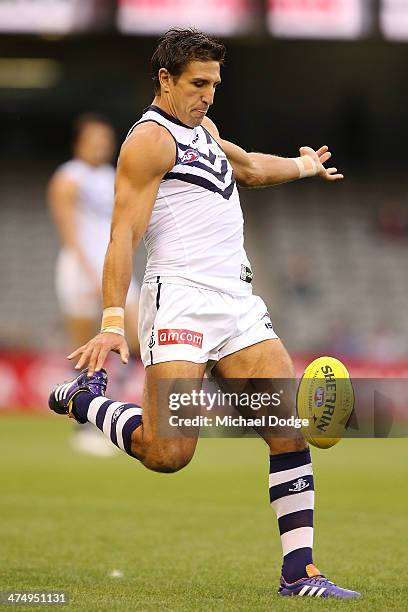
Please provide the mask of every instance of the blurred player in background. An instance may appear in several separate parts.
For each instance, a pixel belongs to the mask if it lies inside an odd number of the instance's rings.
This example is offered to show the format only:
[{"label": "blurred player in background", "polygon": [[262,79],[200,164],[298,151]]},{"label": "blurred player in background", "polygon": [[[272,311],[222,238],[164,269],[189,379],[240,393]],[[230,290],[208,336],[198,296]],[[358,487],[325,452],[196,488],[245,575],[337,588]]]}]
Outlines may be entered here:
[{"label": "blurred player in background", "polygon": [[[70,346],[74,348],[84,343],[97,332],[100,321],[101,299],[101,283],[104,258],[109,240],[114,197],[115,170],[112,160],[116,147],[115,133],[111,124],[101,114],[89,113],[78,117],[74,123],[73,158],[57,168],[49,183],[48,190],[48,203],[61,243],[56,269],[56,290]],[[77,430],[73,440],[75,448],[92,454],[109,455],[115,450],[94,427],[84,427]],[[138,288],[132,279],[126,311],[130,356],[140,357],[137,329],[138,321]]]},{"label": "blurred player in background", "polygon": [[[206,115],[213,102],[226,47],[204,34],[191,30],[172,29],[162,37],[152,59],[155,94],[153,102],[129,132],[119,158],[111,239],[104,264],[103,285],[104,311],[100,333],[68,356],[77,359],[76,369],[85,368],[76,379],[56,386],[49,400],[50,408],[59,414],[68,414],[80,423],[93,422],[117,446],[151,470],[162,472],[175,472],[187,465],[194,455],[198,433],[168,437],[161,435],[159,424],[171,416],[168,398],[160,394],[160,382],[166,378],[174,386],[180,378],[190,392],[200,387],[207,365],[215,360],[213,374],[219,380],[243,379],[254,385],[278,379],[295,378],[293,365],[285,348],[275,332],[264,301],[252,293],[252,270],[244,248],[243,218],[237,186],[264,187],[313,176],[329,181],[342,179],[336,168],[324,168],[331,155],[326,146],[316,149],[301,147],[299,157],[289,158],[247,152],[221,137],[216,126]],[[314,483],[310,451],[300,431],[291,437],[262,436],[269,447],[269,491],[271,504],[277,515],[283,551],[283,563],[279,592],[281,596],[356,598],[360,593],[339,587],[322,575],[313,562]],[[107,375],[102,367],[110,350],[118,352],[125,363],[128,357],[128,349],[124,335],[124,307],[131,276],[133,251],[143,235],[149,253],[141,296],[140,338],[142,358],[146,371],[143,407],[105,398]],[[251,108],[242,110],[243,121],[253,112]],[[280,417],[285,406],[281,404],[273,410]]]}]

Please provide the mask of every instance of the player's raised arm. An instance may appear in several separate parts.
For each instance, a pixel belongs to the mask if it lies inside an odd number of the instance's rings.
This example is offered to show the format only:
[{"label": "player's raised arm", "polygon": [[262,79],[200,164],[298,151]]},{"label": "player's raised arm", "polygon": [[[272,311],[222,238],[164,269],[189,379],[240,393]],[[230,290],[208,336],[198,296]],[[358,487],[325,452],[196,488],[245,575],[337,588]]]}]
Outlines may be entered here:
[{"label": "player's raised arm", "polygon": [[288,182],[307,177],[317,176],[325,180],[332,181],[344,178],[342,174],[338,173],[335,167],[326,168],[324,164],[330,159],[332,155],[327,146],[322,146],[316,151],[310,147],[304,146],[299,149],[300,156],[295,158],[286,158],[273,155],[258,153],[249,153],[240,147],[221,138],[215,125],[207,116],[202,122],[215,139],[220,143],[232,166],[238,184],[245,187],[265,187]]},{"label": "player's raised arm", "polygon": [[149,222],[152,210],[163,175],[174,165],[175,153],[175,145],[173,139],[166,129],[152,122],[138,126],[122,147],[118,163],[116,183],[115,203],[111,229],[111,236],[105,259],[103,277],[103,299],[104,311],[101,332],[86,344],[80,347],[68,356],[69,360],[80,357],[75,369],[87,367],[89,376],[101,369],[109,352],[114,351],[119,353],[124,364],[128,360],[128,348],[124,337],[123,312],[131,277],[133,253],[145,231]]}]

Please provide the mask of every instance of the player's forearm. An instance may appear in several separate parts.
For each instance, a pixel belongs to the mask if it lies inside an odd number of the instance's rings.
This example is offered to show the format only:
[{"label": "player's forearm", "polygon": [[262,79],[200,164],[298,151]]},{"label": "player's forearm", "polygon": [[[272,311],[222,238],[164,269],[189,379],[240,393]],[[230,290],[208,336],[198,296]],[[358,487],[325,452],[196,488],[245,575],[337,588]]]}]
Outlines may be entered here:
[{"label": "player's forearm", "polygon": [[54,219],[56,224],[57,230],[62,246],[75,254],[82,268],[90,279],[94,281],[97,277],[96,273],[84,251],[76,235],[75,228],[76,227],[71,218],[69,219]]},{"label": "player's forearm", "polygon": [[78,259],[82,268],[88,276],[91,281],[95,282],[97,276],[80,243],[77,236],[77,227],[75,207],[75,203],[77,195],[77,186],[63,177],[57,177],[51,181],[48,194],[48,204],[51,215],[56,227],[59,238],[61,243],[64,248],[74,253]]},{"label": "player's forearm", "polygon": [[249,187],[265,187],[284,183],[292,181],[308,176],[314,176],[317,170],[317,166],[309,156],[305,156],[297,158],[285,158],[272,155],[257,153],[249,153],[252,167],[251,178]]},{"label": "player's forearm", "polygon": [[75,203],[70,199],[65,197],[63,198],[49,195],[48,200],[48,204],[51,216],[54,223],[61,243],[66,249],[73,250],[78,250],[78,243],[75,230],[76,226],[75,217]]},{"label": "player's forearm", "polygon": [[74,233],[70,235],[66,234],[66,240],[62,241],[63,246],[75,254],[82,268],[90,280],[95,282],[98,277],[84,250],[81,245]]}]

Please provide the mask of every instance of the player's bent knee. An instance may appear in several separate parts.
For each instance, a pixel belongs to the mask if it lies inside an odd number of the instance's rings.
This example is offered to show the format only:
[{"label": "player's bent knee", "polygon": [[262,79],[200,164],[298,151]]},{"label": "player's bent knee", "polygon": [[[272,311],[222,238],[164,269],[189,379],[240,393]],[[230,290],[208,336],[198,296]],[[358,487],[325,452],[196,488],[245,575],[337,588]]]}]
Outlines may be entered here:
[{"label": "player's bent knee", "polygon": [[145,467],[150,470],[162,473],[174,473],[179,471],[185,467],[191,461],[194,451],[188,451],[171,446],[165,449],[161,449],[158,451],[148,452],[141,460]]},{"label": "player's bent knee", "polygon": [[161,473],[174,473],[179,471],[182,469],[190,462],[191,458],[182,458],[182,459],[174,457],[172,458],[151,458],[147,457],[142,460],[143,465],[149,470]]}]

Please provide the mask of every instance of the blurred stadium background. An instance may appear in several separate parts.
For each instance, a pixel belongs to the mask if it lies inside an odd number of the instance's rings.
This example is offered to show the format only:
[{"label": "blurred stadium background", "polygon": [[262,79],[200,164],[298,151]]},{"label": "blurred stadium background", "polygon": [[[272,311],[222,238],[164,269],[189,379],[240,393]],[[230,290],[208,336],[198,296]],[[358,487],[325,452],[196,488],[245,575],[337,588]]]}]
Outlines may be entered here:
[{"label": "blurred stadium background", "polygon": [[[211,116],[225,137],[248,149],[295,157],[299,146],[328,144],[346,181],[329,185],[310,180],[261,191],[242,191],[247,250],[255,271],[254,286],[268,304],[275,327],[296,360],[299,371],[314,355],[328,353],[344,359],[353,376],[407,376],[408,225],[406,144],[408,140],[408,0],[31,0],[0,0],[0,454],[2,482],[0,537],[5,562],[0,588],[67,588],[75,599],[75,609],[195,609],[269,610],[272,560],[275,581],[279,570],[280,544],[267,501],[265,456],[258,441],[204,440],[190,469],[170,478],[149,474],[123,456],[102,460],[76,457],[67,444],[70,428],[55,417],[47,417],[46,399],[51,385],[65,373],[66,340],[54,290],[54,268],[58,245],[45,202],[45,185],[56,166],[69,158],[73,117],[84,111],[103,112],[114,124],[119,142],[152,99],[149,61],[157,35],[171,26],[193,25],[223,37],[228,47],[227,63]],[[406,480],[406,450],[404,441],[346,441],[328,453],[314,453],[321,488],[317,544],[321,564],[349,586],[371,592],[361,610],[406,610],[408,577],[403,562],[407,529],[405,488],[392,485]],[[107,584],[109,570],[126,570],[124,582]],[[136,252],[136,276],[143,277],[144,247]],[[344,466],[354,465],[352,480]],[[135,608],[135,592],[142,598]]]},{"label": "blurred stadium background", "polygon": [[[64,334],[53,285],[57,240],[45,204],[45,185],[54,168],[69,157],[72,119],[82,111],[100,111],[113,121],[119,140],[153,98],[148,64],[157,35],[171,25],[196,25],[227,39],[228,58],[212,115],[224,137],[250,149],[294,157],[298,146],[329,144],[335,155],[334,162],[347,177],[343,184],[325,185],[313,180],[258,192],[242,191],[248,251],[255,270],[255,288],[267,301],[276,328],[294,356],[328,352],[357,361],[366,373],[367,360],[399,372],[408,370],[405,364],[408,329],[408,318],[402,315],[408,296],[406,270],[408,219],[406,187],[406,160],[408,85],[406,78],[408,46],[408,2],[400,0],[209,0],[205,2],[177,0],[5,0],[0,3],[0,153],[1,157],[0,206],[1,301],[0,312],[0,406],[28,402],[32,379],[45,378],[44,390],[57,362],[52,353],[64,349]],[[136,257],[136,276],[143,276],[143,246]]]}]

